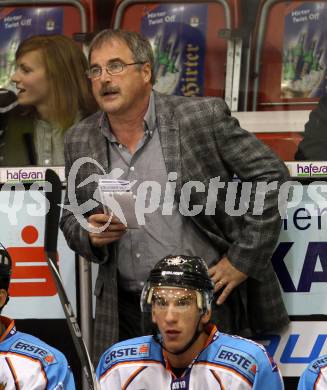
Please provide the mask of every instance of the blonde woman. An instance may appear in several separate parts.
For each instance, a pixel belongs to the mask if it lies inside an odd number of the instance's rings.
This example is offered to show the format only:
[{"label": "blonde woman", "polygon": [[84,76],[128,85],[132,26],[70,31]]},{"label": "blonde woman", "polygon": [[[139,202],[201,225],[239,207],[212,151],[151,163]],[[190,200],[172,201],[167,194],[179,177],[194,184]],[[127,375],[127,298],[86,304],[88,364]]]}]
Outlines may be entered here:
[{"label": "blonde woman", "polygon": [[19,106],[11,115],[5,133],[2,155],[1,165],[64,165],[64,135],[66,130],[75,123],[94,112],[97,107],[91,91],[88,79],[85,75],[87,67],[87,61],[80,47],[69,37],[58,35],[33,36],[22,42],[19,46],[16,53],[16,69],[11,81],[16,85]]}]

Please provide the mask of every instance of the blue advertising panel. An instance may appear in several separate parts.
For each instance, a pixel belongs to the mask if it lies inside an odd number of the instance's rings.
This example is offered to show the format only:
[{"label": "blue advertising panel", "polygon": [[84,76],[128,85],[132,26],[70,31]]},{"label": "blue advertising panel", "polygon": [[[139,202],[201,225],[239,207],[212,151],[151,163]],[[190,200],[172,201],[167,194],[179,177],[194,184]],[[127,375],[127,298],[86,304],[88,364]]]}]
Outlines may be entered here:
[{"label": "blue advertising panel", "polygon": [[287,98],[309,98],[320,97],[326,94],[326,76],[327,52],[325,47],[326,37],[326,28],[327,4],[323,2],[307,2],[292,10],[285,18],[285,22],[283,54],[283,68],[281,80],[281,85],[282,97]]},{"label": "blue advertising panel", "polygon": [[156,80],[154,87],[157,91],[168,94],[172,94],[186,96],[200,96],[204,95],[204,72],[208,6],[205,4],[187,4],[179,5],[170,4],[168,5],[160,5],[150,11],[142,18],[141,27],[141,33],[149,39],[153,48],[155,59],[154,73]]},{"label": "blue advertising panel", "polygon": [[327,302],[326,298],[327,292],[327,181],[317,181],[307,185],[295,184],[293,188],[293,195],[288,205],[287,216],[283,221],[280,237],[272,259],[273,264],[282,288],[283,296],[287,310],[290,315],[298,315],[327,314]]},{"label": "blue advertising panel", "polygon": [[279,334],[268,336],[265,339],[257,340],[265,346],[270,355],[278,365],[282,373],[283,377],[296,377],[300,376],[310,362],[315,359],[324,354],[327,354],[327,331],[326,322],[322,321],[292,321],[287,329]]},{"label": "blue advertising panel", "polygon": [[44,34],[61,34],[63,30],[63,8],[55,7],[42,7],[38,8],[32,7],[20,8],[0,8],[0,34],[1,38],[0,45],[0,88],[12,88],[10,81],[10,77],[14,71],[15,63],[15,54],[20,42],[33,35]]}]

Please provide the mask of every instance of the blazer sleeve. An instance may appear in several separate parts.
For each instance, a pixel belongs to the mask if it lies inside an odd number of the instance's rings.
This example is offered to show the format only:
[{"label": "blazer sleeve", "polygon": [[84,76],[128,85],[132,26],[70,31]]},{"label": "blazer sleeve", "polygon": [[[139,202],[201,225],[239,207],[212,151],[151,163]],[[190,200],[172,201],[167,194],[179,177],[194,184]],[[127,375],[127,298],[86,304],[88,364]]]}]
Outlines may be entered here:
[{"label": "blazer sleeve", "polygon": [[[69,208],[70,202],[68,194],[70,190],[76,190],[76,183],[71,183],[68,178],[72,165],[72,157],[74,154],[73,150],[70,150],[70,143],[66,136],[65,145],[65,173],[67,185],[63,210],[60,222],[60,227],[70,248],[77,253],[87,259],[96,263],[102,264],[108,261],[109,257],[109,252],[107,247],[101,248],[96,248],[92,246],[89,237],[88,231],[82,227],[76,216],[78,213],[86,222],[86,219],[89,214],[80,214],[80,210],[75,211]],[[83,199],[78,199],[81,200],[86,201],[88,197],[84,194]],[[75,188],[70,188],[71,184],[75,184]]]},{"label": "blazer sleeve", "polygon": [[[219,157],[227,169],[238,177],[243,185],[251,186],[250,201],[240,222],[241,226],[239,234],[229,247],[227,256],[236,268],[250,276],[259,280],[263,277],[268,266],[279,236],[282,219],[281,215],[285,209],[288,193],[288,186],[284,190],[284,196],[279,197],[281,185],[288,180],[289,176],[286,166],[272,151],[252,134],[241,128],[237,119],[231,117],[228,107],[222,100],[216,100],[213,111],[213,125]],[[225,212],[234,218],[228,209],[229,200],[227,191],[227,201],[225,205]]]},{"label": "blazer sleeve", "polygon": [[315,109],[310,113],[309,120],[305,125],[305,129],[304,136],[303,140],[299,143],[298,149],[295,155],[295,160],[301,160],[308,161],[306,160],[319,161],[327,161],[327,96],[321,99],[316,109]]}]

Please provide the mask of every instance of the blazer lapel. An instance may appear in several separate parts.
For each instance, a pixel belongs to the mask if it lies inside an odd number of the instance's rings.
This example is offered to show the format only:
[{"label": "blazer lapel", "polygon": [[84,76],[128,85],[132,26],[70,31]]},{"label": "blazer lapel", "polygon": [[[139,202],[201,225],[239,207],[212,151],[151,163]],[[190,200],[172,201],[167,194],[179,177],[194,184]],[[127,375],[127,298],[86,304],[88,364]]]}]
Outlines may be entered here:
[{"label": "blazer lapel", "polygon": [[110,160],[109,155],[109,149],[107,145],[107,141],[106,139],[101,132],[99,127],[98,127],[94,129],[94,132],[90,138],[89,136],[89,157],[93,158],[94,159],[101,164],[104,169],[106,173],[109,173],[110,166],[109,161]]},{"label": "blazer lapel", "polygon": [[[180,139],[179,128],[176,120],[173,116],[173,108],[164,95],[154,92],[155,96],[155,107],[159,133],[162,149],[167,171],[167,173],[173,172],[177,172],[176,189],[176,193],[179,194],[182,186],[182,171],[181,162]],[[110,161],[109,150],[106,139],[102,134],[99,128],[95,128],[92,137],[89,137],[89,145],[90,149],[88,155],[93,158],[101,164],[107,173],[109,173],[110,167]]]},{"label": "blazer lapel", "polygon": [[158,128],[161,144],[164,160],[166,165],[167,173],[175,172],[177,173],[176,188],[176,195],[180,195],[182,184],[181,150],[179,128],[176,119],[174,121],[173,113],[174,111],[167,99],[164,98],[166,97],[155,92],[155,105]]}]

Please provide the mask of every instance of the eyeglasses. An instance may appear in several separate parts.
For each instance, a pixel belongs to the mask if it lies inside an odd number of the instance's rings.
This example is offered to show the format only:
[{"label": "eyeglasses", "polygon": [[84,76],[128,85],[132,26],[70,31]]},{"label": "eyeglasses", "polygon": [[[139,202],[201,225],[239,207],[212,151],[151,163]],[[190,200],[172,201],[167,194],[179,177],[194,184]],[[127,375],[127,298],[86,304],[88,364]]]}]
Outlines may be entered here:
[{"label": "eyeglasses", "polygon": [[100,78],[102,74],[104,69],[106,70],[107,74],[111,75],[115,75],[120,73],[128,66],[141,64],[145,64],[147,62],[137,62],[125,64],[125,63],[118,61],[114,61],[116,62],[111,62],[106,65],[105,67],[101,67],[95,66],[87,70],[86,73],[87,77],[93,80]]}]

